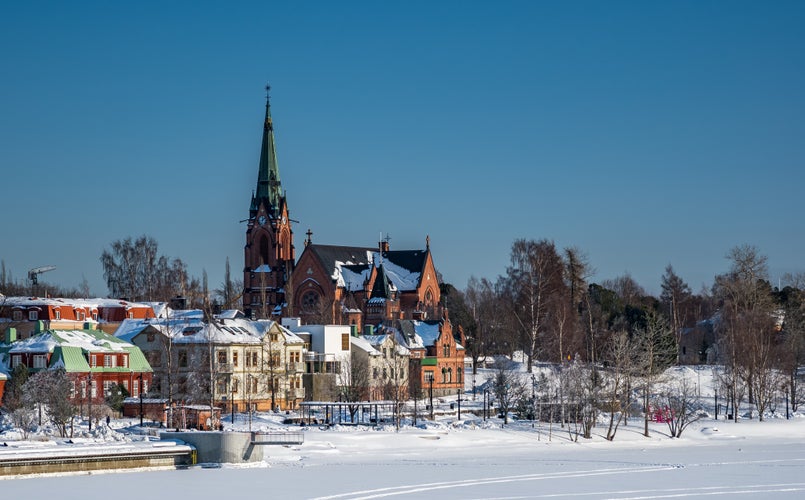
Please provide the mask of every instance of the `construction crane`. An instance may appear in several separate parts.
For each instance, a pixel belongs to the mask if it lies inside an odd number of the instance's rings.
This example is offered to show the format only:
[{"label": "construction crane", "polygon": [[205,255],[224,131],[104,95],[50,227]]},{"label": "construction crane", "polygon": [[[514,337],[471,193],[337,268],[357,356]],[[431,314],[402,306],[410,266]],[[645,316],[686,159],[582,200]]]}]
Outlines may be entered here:
[{"label": "construction crane", "polygon": [[38,285],[38,275],[50,271],[55,270],[57,266],[50,265],[48,266],[43,266],[32,269],[28,271],[28,277],[30,281],[32,286]]}]

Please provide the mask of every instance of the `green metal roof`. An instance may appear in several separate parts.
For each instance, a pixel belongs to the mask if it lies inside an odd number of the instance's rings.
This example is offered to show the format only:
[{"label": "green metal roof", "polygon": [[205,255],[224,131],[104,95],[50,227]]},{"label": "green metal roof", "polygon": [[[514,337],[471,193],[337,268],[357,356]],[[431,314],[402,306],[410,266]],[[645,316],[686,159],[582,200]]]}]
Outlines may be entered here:
[{"label": "green metal roof", "polygon": [[270,101],[267,95],[266,104],[266,110],[258,172],[257,190],[252,202],[251,211],[256,213],[261,202],[265,203],[266,209],[270,211],[270,216],[277,216],[280,205],[282,194],[275,144],[272,120],[270,110]]},{"label": "green metal roof", "polygon": [[421,359],[421,366],[436,366],[437,364],[438,358],[434,357],[426,357]]},{"label": "green metal roof", "polygon": [[60,361],[63,363],[66,372],[87,372],[91,370],[84,355],[83,351],[80,347],[68,346],[58,346],[54,348],[50,363],[51,368]]},{"label": "green metal roof", "polygon": [[125,349],[129,354],[129,370],[136,372],[153,372],[152,368],[141,350],[135,346],[127,347]]}]

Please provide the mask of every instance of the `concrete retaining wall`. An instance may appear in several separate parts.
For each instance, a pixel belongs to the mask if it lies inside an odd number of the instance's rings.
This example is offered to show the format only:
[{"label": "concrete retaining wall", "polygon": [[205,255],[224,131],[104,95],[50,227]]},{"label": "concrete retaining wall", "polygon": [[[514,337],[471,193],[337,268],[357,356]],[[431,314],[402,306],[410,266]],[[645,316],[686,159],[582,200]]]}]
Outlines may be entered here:
[{"label": "concrete retaining wall", "polygon": [[251,434],[247,432],[227,432],[213,431],[179,432],[166,431],[160,434],[160,440],[180,440],[195,447],[197,452],[197,463],[233,463],[258,462],[263,460],[263,447],[253,445],[251,441]]}]

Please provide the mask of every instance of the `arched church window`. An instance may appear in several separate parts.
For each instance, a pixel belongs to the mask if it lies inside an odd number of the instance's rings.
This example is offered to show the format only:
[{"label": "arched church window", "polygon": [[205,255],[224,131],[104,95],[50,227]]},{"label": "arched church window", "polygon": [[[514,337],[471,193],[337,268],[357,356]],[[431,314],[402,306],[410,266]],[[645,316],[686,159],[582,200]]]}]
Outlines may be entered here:
[{"label": "arched church window", "polygon": [[313,312],[317,310],[319,305],[319,296],[316,292],[308,291],[303,295],[302,300],[302,309],[306,312]]},{"label": "arched church window", "polygon": [[433,295],[431,291],[432,290],[427,290],[425,297],[425,300],[426,306],[431,306],[433,302]]},{"label": "arched church window", "polygon": [[267,236],[263,235],[260,240],[260,243],[259,247],[261,264],[269,264],[269,242]]}]

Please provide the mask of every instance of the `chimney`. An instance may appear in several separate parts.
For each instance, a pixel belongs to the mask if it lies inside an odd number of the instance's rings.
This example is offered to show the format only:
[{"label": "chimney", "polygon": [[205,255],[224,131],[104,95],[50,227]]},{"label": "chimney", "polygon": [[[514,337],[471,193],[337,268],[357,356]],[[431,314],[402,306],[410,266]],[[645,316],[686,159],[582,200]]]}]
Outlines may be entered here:
[{"label": "chimney", "polygon": [[389,240],[379,241],[379,249],[381,253],[387,253],[389,250]]}]

